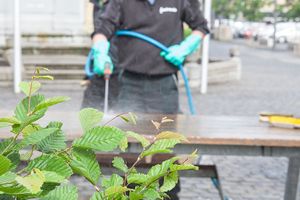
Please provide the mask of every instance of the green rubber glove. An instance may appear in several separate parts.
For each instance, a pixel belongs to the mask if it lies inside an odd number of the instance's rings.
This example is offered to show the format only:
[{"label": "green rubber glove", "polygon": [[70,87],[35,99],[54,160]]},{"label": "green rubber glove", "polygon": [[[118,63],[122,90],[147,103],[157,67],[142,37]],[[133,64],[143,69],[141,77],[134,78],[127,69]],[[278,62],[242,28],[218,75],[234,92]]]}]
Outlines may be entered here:
[{"label": "green rubber glove", "polygon": [[98,41],[98,42],[94,44],[92,48],[93,52],[94,62],[94,72],[98,75],[103,75],[107,73],[111,73],[109,75],[113,72],[114,67],[111,59],[109,55],[108,54],[110,46],[110,43],[107,41]]},{"label": "green rubber glove", "polygon": [[176,66],[182,65],[186,57],[187,56],[195,51],[200,46],[202,38],[198,35],[192,34],[183,41],[178,45],[174,45],[168,48],[170,52],[166,52],[162,51],[160,55],[166,59],[164,60],[166,60]]}]

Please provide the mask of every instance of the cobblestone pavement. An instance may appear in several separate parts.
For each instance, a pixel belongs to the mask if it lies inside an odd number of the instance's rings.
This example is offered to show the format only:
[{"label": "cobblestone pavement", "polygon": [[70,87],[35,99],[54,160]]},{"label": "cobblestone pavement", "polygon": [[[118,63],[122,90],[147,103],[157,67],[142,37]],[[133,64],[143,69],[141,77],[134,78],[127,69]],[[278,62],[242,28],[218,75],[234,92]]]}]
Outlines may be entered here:
[{"label": "cobblestone pavement", "polygon": [[[193,92],[198,111],[201,115],[226,115],[257,116],[259,112],[266,111],[288,113],[292,113],[300,116],[300,93],[299,89],[300,81],[299,75],[300,71],[300,58],[296,58],[291,52],[274,51],[259,49],[253,49],[239,43],[234,43],[240,48],[242,61],[243,65],[241,81],[209,86],[207,95],[200,95],[199,91],[195,90]],[[217,164],[226,195],[233,200],[279,200],[283,199],[284,186],[287,168],[287,158],[233,157],[220,157],[216,156],[210,157],[206,156],[202,161]],[[191,199],[204,200],[212,200],[219,199],[216,191],[209,179],[188,179],[182,178],[182,191],[179,195],[185,200]],[[64,91],[50,92],[46,91],[46,95],[50,96],[59,95],[69,95],[73,99],[67,104],[55,107],[54,109],[75,110],[79,110],[80,104],[82,97],[82,91]],[[0,114],[2,109],[9,110],[13,109],[16,103],[20,97],[13,94],[10,89],[6,89],[0,88],[1,92],[0,105]],[[211,49],[211,56],[227,58],[228,50],[234,44],[226,43],[221,43],[213,41]],[[82,179],[74,177],[72,181],[79,185],[82,199],[87,199],[85,198],[93,193]],[[182,110],[187,111],[186,98],[183,91],[181,97]]]}]

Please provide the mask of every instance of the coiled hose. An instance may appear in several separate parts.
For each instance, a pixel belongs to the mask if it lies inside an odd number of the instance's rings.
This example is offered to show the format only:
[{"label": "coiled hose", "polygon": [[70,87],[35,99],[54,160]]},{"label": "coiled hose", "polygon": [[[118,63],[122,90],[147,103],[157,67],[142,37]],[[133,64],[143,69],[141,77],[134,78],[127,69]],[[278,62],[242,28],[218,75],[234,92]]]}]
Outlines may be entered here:
[{"label": "coiled hose", "polygon": [[[142,40],[158,48],[167,53],[169,52],[168,47],[167,47],[161,43],[156,40],[145,35],[137,32],[124,30],[119,30],[121,31],[117,31],[116,34],[118,36],[124,36],[137,38]],[[195,115],[196,113],[192,95],[191,92],[188,79],[185,72],[184,73],[183,65],[179,65],[178,67],[183,78],[186,91],[186,93],[188,100],[189,107],[191,115]],[[86,63],[85,68],[86,75],[89,76],[89,77],[94,75],[94,73],[93,73],[90,65],[92,58],[92,49],[89,53]]]}]

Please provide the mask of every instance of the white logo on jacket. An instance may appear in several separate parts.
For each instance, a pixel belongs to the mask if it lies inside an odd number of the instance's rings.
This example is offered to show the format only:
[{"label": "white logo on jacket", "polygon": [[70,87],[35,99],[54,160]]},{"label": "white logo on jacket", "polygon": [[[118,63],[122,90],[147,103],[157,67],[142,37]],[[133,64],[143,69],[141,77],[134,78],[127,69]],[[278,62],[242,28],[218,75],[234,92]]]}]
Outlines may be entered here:
[{"label": "white logo on jacket", "polygon": [[178,11],[176,7],[160,7],[159,12],[161,14],[167,13],[168,12],[173,13],[177,13],[177,11]]}]

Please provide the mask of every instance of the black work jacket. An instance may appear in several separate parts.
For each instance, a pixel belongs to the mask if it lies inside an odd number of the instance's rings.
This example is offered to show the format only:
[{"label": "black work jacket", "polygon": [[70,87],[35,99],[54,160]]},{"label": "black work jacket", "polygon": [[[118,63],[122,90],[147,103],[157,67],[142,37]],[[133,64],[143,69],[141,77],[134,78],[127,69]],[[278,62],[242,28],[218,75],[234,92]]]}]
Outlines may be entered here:
[{"label": "black work jacket", "polygon": [[[186,22],[192,30],[199,30],[205,34],[209,33],[207,23],[199,9],[199,5],[198,0],[156,0],[155,4],[151,5],[147,0],[109,0],[103,13],[97,17],[94,34],[99,33],[103,34],[110,40],[117,30],[132,30],[146,35],[162,43],[167,46],[178,44],[183,40],[183,22]],[[118,50],[119,67],[131,72],[149,75],[163,75],[172,74],[177,72],[177,68],[173,66],[162,58],[160,55],[161,50],[145,42],[135,38],[123,37],[118,37],[116,43]],[[191,3],[192,1],[195,1],[192,6]]]}]

